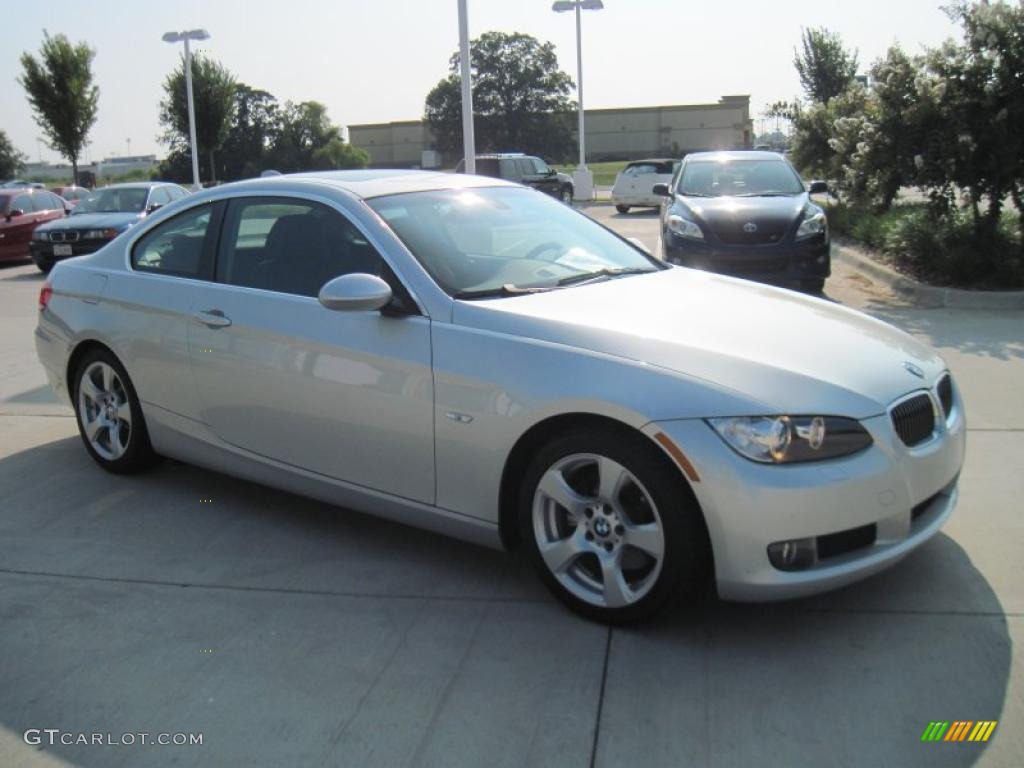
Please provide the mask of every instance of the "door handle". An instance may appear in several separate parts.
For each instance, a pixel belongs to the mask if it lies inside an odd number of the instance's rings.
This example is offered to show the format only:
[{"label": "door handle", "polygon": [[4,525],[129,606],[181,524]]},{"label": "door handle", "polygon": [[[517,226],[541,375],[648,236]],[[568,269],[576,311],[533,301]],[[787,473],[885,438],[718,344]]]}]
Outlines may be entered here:
[{"label": "door handle", "polygon": [[231,325],[231,321],[220,309],[211,309],[207,310],[198,311],[194,316],[197,321],[209,327],[213,328],[226,327]]}]

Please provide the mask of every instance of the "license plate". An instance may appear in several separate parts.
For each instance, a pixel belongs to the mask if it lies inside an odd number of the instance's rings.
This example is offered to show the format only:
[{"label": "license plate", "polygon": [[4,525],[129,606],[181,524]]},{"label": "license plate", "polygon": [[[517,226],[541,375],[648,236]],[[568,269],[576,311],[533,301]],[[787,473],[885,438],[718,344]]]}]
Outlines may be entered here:
[{"label": "license plate", "polygon": [[53,252],[55,256],[72,256],[72,246],[67,244],[53,244]]}]

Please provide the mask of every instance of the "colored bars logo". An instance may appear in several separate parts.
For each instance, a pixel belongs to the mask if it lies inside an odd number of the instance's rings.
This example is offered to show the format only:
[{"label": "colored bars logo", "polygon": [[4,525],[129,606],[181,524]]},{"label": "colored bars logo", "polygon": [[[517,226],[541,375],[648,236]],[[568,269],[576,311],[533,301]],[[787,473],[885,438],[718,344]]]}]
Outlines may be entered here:
[{"label": "colored bars logo", "polygon": [[921,741],[983,742],[988,741],[996,726],[998,721],[934,721],[929,723],[921,737]]}]

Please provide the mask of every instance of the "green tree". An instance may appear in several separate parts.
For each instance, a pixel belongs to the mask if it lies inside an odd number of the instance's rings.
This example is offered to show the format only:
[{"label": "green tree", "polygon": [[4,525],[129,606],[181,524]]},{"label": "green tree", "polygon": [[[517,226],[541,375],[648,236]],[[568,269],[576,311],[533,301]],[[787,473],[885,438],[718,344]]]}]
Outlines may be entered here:
[{"label": "green tree", "polygon": [[[218,62],[205,56],[192,55],[191,62],[197,144],[200,155],[206,154],[209,160],[210,180],[216,180],[215,152],[220,149],[227,137],[235,114],[236,104],[236,80],[229,70]],[[168,75],[163,84],[165,96],[160,105],[160,121],[166,130],[161,138],[173,150],[188,151],[190,137],[184,55],[180,66]]]},{"label": "green tree", "polygon": [[0,129],[0,180],[4,180],[9,179],[17,175],[24,166],[26,156],[15,148],[4,131]]},{"label": "green tree", "polygon": [[362,150],[348,145],[342,138],[340,128],[329,121],[326,105],[314,100],[296,104],[288,102],[281,114],[280,127],[273,145],[268,152],[269,167],[282,172],[292,172],[312,170],[358,168],[367,167],[369,156]]},{"label": "green tree", "polygon": [[25,51],[21,57],[22,73],[18,80],[26,92],[37,123],[46,135],[48,146],[69,160],[72,164],[74,183],[78,184],[78,161],[90,130],[95,122],[98,107],[99,89],[93,82],[91,64],[96,52],[85,43],[72,44],[64,35],[49,36],[45,31],[39,59]]},{"label": "green tree", "polygon": [[280,109],[274,96],[268,92],[240,83],[236,87],[236,97],[235,118],[220,151],[221,165],[226,180],[254,177],[267,168],[267,155],[281,130],[281,118]]},{"label": "green tree", "polygon": [[[472,41],[470,54],[473,91],[474,133],[479,151],[526,151],[559,160],[569,158],[577,145],[573,133],[573,111],[576,104],[568,97],[575,86],[570,77],[559,69],[553,44],[519,33],[509,34],[491,31]],[[437,149],[449,155],[461,156],[462,146],[460,57],[457,51],[449,60],[450,73],[427,94],[425,106],[425,117],[437,140]]]},{"label": "green tree", "polygon": [[794,49],[794,63],[807,99],[812,102],[826,104],[834,98],[844,93],[854,81],[858,65],[857,55],[856,51],[847,51],[838,35],[825,28],[801,29],[801,50]]}]

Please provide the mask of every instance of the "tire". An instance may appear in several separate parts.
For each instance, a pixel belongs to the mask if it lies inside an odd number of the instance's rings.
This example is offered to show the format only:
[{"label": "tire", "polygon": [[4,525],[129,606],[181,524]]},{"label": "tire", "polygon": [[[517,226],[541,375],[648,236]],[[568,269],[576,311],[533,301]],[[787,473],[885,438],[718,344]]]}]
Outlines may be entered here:
[{"label": "tire", "polygon": [[616,625],[647,620],[678,596],[696,597],[703,592],[710,559],[710,547],[702,516],[693,495],[678,471],[656,447],[642,435],[612,430],[585,429],[570,432],[551,441],[536,454],[526,471],[518,502],[520,533],[541,579],[552,593],[574,611],[596,621]]},{"label": "tire", "polygon": [[615,207],[617,211],[621,214],[626,214],[630,211],[630,206],[626,205],[617,204]]},{"label": "tire", "polygon": [[37,263],[38,269],[44,274],[49,274],[53,267],[55,263],[49,263],[46,262],[42,263]]},{"label": "tire", "polygon": [[573,187],[566,186],[561,189],[559,196],[559,199],[565,204],[572,207],[573,203]]},{"label": "tire", "polygon": [[152,448],[138,397],[124,367],[109,350],[98,348],[85,354],[75,369],[73,398],[80,435],[89,454],[104,469],[115,474],[131,474],[148,468],[157,462],[159,457]]},{"label": "tire", "polygon": [[824,288],[826,280],[825,278],[807,278],[800,281],[801,289],[808,292],[821,293]]}]

